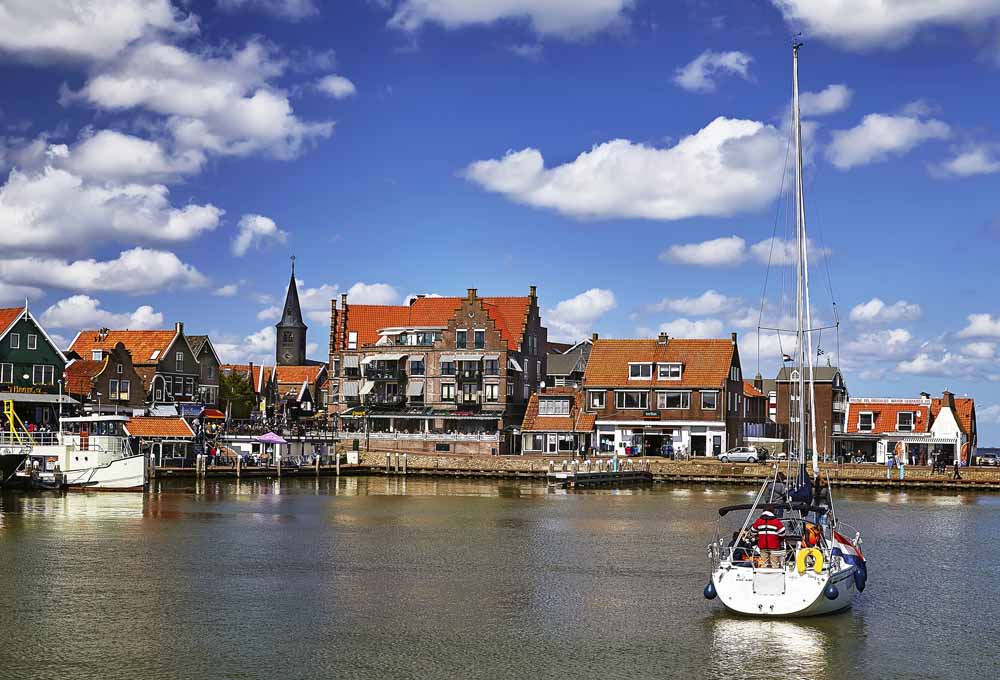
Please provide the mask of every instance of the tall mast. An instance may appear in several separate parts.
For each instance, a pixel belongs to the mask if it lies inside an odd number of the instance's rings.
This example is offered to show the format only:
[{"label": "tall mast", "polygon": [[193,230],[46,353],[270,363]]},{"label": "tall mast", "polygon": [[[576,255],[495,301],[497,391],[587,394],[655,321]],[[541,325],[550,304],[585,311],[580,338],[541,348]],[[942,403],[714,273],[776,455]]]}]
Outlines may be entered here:
[{"label": "tall mast", "polygon": [[[808,380],[809,391],[810,415],[813,473],[818,475],[818,457],[816,437],[815,412],[814,369],[812,364],[811,315],[809,292],[807,243],[804,196],[803,159],[798,74],[798,51],[802,43],[793,43],[793,121],[796,151],[796,194],[797,290],[796,310],[797,314],[798,380],[798,394],[799,436],[798,449],[800,469],[800,477],[804,477],[807,434],[805,417],[806,409],[806,384]],[[810,373],[806,379],[806,370]]]}]

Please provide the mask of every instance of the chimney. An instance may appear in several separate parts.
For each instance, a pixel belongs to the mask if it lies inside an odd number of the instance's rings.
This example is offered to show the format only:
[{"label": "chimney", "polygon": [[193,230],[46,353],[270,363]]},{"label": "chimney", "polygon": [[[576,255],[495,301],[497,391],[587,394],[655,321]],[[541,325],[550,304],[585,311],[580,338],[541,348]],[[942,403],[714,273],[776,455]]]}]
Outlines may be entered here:
[{"label": "chimney", "polygon": [[731,333],[731,339],[733,344],[737,344],[737,336],[738,338],[737,331],[736,333],[735,331]]},{"label": "chimney", "polygon": [[342,293],[341,296],[341,309],[346,309],[347,305],[347,293]]},{"label": "chimney", "polygon": [[950,391],[944,390],[942,396],[942,407],[946,407],[954,411],[955,404],[954,399],[954,395]]},{"label": "chimney", "polygon": [[530,287],[529,285],[529,297],[533,299],[537,298],[537,288],[535,285],[531,285]]},{"label": "chimney", "polygon": [[592,342],[596,342],[599,338],[599,334],[595,332],[595,333],[592,334]]},{"label": "chimney", "polygon": [[468,288],[467,291],[467,298],[470,299],[474,299],[477,295],[477,289],[475,288]]},{"label": "chimney", "polygon": [[755,388],[759,391],[763,392],[763,380],[762,375],[758,372],[754,378],[753,384]]},{"label": "chimney", "polygon": [[665,332],[660,332],[658,336],[657,343],[659,345],[667,345],[669,340],[669,335]]},{"label": "chimney", "polygon": [[175,325],[175,333],[179,334],[183,333],[184,327],[183,322],[176,322]]}]

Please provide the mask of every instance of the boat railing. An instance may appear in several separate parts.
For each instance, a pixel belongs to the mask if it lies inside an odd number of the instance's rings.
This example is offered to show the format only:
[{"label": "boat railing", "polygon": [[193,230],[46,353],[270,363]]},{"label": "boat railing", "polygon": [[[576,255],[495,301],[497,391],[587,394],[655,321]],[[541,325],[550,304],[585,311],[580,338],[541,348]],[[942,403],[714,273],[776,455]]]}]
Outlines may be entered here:
[{"label": "boat railing", "polygon": [[[822,553],[825,570],[832,566],[832,553],[833,541],[832,530],[811,518],[787,516],[780,518],[785,528],[781,561],[781,568],[795,561],[794,554],[804,547],[815,547]],[[715,541],[709,545],[709,555],[714,570],[723,562],[734,563],[748,563],[744,566],[759,566],[760,551],[750,529],[734,532],[735,536],[726,537],[722,530],[722,522],[721,517],[717,524]],[[803,545],[803,537],[807,531],[807,525],[818,528],[822,537],[818,545],[812,546]]]},{"label": "boat railing", "polygon": [[14,432],[6,431],[0,433],[0,447],[16,447],[51,446],[60,444],[58,432]]}]

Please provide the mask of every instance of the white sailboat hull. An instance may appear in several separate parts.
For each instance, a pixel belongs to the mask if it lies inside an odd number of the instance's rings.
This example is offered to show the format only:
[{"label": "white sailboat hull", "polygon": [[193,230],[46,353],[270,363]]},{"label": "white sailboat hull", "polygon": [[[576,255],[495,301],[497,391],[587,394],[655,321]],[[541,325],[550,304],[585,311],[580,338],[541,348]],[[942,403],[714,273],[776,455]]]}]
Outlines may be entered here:
[{"label": "white sailboat hull", "polygon": [[69,488],[107,490],[143,490],[147,480],[147,462],[144,456],[137,455],[116,459],[102,466],[69,470],[64,473],[64,483]]},{"label": "white sailboat hull", "polygon": [[[732,565],[724,562],[713,572],[712,579],[719,599],[726,608],[737,613],[752,616],[781,617],[815,616],[836,612],[850,607],[857,591],[854,577],[855,566],[842,564],[840,570],[817,573],[810,570],[801,575],[794,569],[767,569]],[[837,589],[838,593],[835,599],[828,598],[825,591],[831,582]]]}]

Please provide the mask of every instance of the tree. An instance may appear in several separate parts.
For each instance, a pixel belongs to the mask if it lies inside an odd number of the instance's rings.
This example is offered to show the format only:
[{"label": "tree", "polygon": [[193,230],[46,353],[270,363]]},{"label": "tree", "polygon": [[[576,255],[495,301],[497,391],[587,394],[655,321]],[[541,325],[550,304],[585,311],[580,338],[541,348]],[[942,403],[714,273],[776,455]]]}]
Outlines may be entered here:
[{"label": "tree", "polygon": [[244,419],[249,417],[250,413],[256,405],[255,395],[251,385],[249,377],[242,372],[234,371],[227,373],[223,373],[220,378],[220,403],[225,404],[228,409],[230,417],[236,419]]}]

